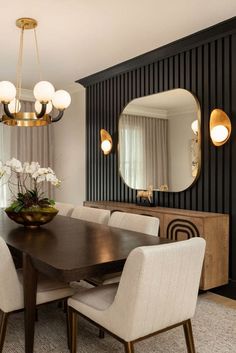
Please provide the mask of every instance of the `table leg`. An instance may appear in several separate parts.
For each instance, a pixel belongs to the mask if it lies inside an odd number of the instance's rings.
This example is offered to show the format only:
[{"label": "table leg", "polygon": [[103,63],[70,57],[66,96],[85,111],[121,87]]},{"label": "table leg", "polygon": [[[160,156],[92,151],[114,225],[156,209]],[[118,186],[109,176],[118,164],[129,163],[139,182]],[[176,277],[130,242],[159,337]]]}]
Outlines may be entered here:
[{"label": "table leg", "polygon": [[24,253],[23,258],[23,268],[24,290],[25,320],[25,353],[33,353],[34,345],[34,331],[35,325],[36,305],[36,301],[37,279],[37,271],[34,267],[31,260],[30,256]]}]

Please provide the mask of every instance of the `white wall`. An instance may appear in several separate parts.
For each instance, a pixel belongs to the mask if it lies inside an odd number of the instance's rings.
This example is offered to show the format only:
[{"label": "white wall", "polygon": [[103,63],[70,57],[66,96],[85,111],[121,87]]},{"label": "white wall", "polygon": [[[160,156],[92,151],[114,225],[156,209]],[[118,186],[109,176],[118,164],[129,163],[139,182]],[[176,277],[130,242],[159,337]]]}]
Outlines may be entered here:
[{"label": "white wall", "polygon": [[55,200],[59,202],[66,202],[78,205],[82,203],[85,199],[85,121],[85,90],[82,86],[78,85],[78,91],[71,93],[72,102],[69,108],[65,112],[62,120],[52,125],[53,127],[54,169],[58,177],[62,182],[60,188],[55,190]]}]

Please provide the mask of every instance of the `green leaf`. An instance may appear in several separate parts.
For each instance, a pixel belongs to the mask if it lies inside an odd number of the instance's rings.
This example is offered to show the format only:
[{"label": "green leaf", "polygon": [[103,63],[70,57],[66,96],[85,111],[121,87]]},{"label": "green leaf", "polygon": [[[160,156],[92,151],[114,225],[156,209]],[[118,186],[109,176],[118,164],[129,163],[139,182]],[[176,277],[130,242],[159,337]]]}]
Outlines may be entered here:
[{"label": "green leaf", "polygon": [[15,207],[14,212],[17,213],[21,211],[23,207],[23,205],[18,205],[20,206]]}]

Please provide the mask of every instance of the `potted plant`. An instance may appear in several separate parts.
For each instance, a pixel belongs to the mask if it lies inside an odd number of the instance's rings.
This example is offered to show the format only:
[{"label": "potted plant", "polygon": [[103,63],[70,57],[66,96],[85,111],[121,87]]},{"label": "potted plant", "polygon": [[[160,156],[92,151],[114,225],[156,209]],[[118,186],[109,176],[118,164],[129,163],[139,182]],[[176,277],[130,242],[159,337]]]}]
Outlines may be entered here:
[{"label": "potted plant", "polygon": [[0,178],[5,178],[12,195],[12,201],[9,207],[6,208],[5,211],[9,217],[16,222],[25,226],[36,227],[46,223],[52,220],[59,211],[54,207],[55,201],[44,196],[44,192],[41,191],[42,182],[49,182],[54,186],[58,187],[60,185],[60,181],[56,176],[54,172],[51,168],[41,168],[38,162],[26,162],[22,164],[19,160],[12,158],[4,164],[0,161]]}]

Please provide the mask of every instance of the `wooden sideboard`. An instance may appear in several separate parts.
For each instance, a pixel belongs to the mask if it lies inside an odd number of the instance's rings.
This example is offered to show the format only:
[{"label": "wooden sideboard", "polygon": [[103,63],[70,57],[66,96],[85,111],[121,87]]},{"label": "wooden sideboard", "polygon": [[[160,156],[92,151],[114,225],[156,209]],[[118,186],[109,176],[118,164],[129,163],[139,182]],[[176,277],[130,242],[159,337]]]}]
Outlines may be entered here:
[{"label": "wooden sideboard", "polygon": [[85,206],[110,210],[111,212],[120,211],[159,217],[160,223],[159,236],[180,240],[186,239],[193,236],[202,236],[206,241],[206,251],[201,278],[200,289],[206,290],[220,286],[228,283],[229,234],[229,215],[216,213],[193,211],[188,210],[159,207],[147,207],[129,203],[116,202],[110,201],[88,201],[84,202]]}]

